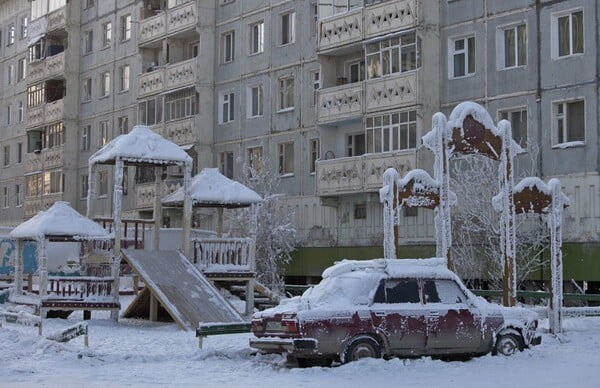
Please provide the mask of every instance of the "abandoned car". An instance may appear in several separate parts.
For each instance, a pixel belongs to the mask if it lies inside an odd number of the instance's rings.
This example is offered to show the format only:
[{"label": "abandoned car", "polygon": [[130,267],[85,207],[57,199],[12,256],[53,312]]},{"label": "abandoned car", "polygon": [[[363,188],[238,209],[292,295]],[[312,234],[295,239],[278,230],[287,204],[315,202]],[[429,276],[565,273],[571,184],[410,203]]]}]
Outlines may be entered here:
[{"label": "abandoned car", "polygon": [[454,273],[447,269],[444,259],[432,259],[372,260],[344,260],[325,270],[320,283],[306,290],[304,294],[284,301],[279,306],[253,314],[252,331],[255,337],[250,339],[250,346],[264,353],[285,353],[296,358],[300,366],[329,365],[335,360],[344,363],[364,358],[436,356],[445,357],[482,355],[488,353],[509,355],[542,341],[536,331],[538,322],[535,313],[519,307],[508,308],[493,304],[472,294]]}]

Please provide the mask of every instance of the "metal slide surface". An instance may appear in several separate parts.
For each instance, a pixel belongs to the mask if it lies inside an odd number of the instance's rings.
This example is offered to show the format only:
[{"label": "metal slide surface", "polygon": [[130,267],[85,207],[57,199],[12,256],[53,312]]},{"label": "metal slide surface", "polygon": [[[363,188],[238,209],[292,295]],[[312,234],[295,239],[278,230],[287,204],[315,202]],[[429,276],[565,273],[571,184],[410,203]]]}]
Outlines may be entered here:
[{"label": "metal slide surface", "polygon": [[235,309],[200,271],[183,255],[178,251],[151,251],[145,250],[123,249],[122,252],[125,259],[139,275],[150,290],[177,323],[185,330],[195,330],[201,322],[205,323],[218,322],[224,323],[245,322],[244,318]]}]

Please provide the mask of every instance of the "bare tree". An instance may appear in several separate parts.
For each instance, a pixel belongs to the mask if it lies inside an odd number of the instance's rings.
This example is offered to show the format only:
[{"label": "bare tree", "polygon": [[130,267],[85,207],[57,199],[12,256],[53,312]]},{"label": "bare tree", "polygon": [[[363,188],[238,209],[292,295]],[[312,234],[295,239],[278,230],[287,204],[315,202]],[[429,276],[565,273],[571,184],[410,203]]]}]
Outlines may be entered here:
[{"label": "bare tree", "polygon": [[256,219],[256,260],[257,280],[274,291],[282,293],[284,289],[284,273],[286,266],[291,261],[291,253],[295,249],[296,237],[296,230],[291,221],[292,214],[286,211],[281,202],[283,195],[277,193],[280,180],[279,175],[274,171],[268,158],[263,157],[248,165],[244,165],[244,173],[241,178],[242,183],[255,191],[263,197],[263,201],[260,205],[234,212],[230,224],[236,228],[230,232],[233,234],[245,234],[254,227],[252,220]]},{"label": "bare tree", "polygon": [[[460,276],[466,279],[486,279],[493,289],[502,289],[502,260],[499,213],[493,208],[492,199],[500,190],[498,182],[498,162],[478,155],[468,155],[454,159],[451,165],[451,188],[457,196],[457,205],[452,209],[453,237],[452,256],[455,269]],[[521,214],[516,216],[517,240],[516,249],[517,265],[516,272],[518,284],[522,284],[528,276],[546,265],[543,259],[543,251],[547,247],[549,234],[545,222],[541,222],[539,215]],[[523,165],[516,169],[519,178],[515,178],[515,182],[534,173],[535,150],[530,150],[528,155],[520,155],[519,160]]]}]

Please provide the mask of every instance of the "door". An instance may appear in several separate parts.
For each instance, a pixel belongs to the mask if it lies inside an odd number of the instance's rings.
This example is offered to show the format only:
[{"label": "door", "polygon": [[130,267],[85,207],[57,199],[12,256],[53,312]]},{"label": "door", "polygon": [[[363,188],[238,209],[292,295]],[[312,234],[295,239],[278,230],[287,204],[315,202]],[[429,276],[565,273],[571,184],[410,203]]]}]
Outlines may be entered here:
[{"label": "door", "polygon": [[425,300],[425,305],[428,316],[427,323],[427,352],[431,354],[440,353],[445,354],[474,352],[481,344],[483,335],[482,328],[482,319],[480,313],[468,303],[468,299],[462,290],[454,280],[442,279],[424,280],[423,285]]},{"label": "door", "polygon": [[423,308],[419,294],[419,287],[416,279],[387,279],[382,281],[376,293],[371,309],[372,320],[374,327],[387,336],[391,348],[394,353],[419,355],[423,353],[426,343],[426,312]]}]

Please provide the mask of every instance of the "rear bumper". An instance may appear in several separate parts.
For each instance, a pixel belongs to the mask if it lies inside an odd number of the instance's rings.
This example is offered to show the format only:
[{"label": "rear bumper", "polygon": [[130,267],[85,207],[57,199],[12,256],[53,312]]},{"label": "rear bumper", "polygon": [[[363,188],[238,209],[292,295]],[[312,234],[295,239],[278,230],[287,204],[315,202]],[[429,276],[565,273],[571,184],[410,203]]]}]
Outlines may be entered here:
[{"label": "rear bumper", "polygon": [[296,355],[312,355],[317,354],[317,340],[309,338],[295,339],[286,339],[275,337],[267,337],[265,338],[253,338],[249,340],[249,346],[257,349],[264,353],[288,353]]}]

